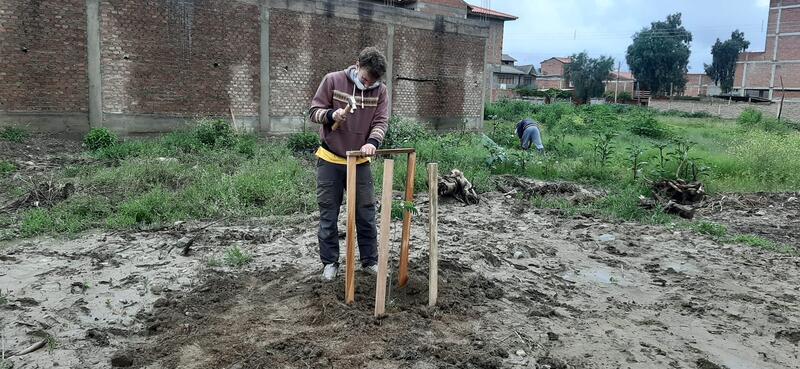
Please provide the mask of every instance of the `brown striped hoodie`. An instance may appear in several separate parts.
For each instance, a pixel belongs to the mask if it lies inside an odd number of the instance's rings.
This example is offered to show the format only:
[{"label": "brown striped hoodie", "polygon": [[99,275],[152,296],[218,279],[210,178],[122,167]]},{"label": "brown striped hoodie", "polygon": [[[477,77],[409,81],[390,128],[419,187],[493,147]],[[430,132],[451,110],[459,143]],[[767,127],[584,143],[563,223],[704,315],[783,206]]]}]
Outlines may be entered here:
[{"label": "brown striped hoodie", "polygon": [[[322,147],[340,157],[345,157],[347,151],[358,150],[366,143],[372,143],[377,149],[381,145],[388,129],[388,110],[387,87],[379,81],[370,86],[365,87],[357,80],[356,66],[351,66],[345,70],[327,74],[323,79],[311,102],[310,117],[311,121],[322,125],[320,133]],[[348,115],[336,131],[332,130],[334,110],[347,107],[348,96],[354,96],[358,108]]]}]

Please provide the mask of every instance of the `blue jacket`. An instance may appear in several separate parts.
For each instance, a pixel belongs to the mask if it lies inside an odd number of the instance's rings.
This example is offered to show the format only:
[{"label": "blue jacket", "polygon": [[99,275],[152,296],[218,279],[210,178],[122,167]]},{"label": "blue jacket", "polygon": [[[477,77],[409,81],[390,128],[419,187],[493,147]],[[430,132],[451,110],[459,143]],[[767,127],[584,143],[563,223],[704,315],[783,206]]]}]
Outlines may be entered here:
[{"label": "blue jacket", "polygon": [[537,126],[538,128],[538,123],[532,119],[528,119],[526,118],[519,122],[516,126],[516,132],[517,136],[521,139],[525,130],[526,129],[531,126]]}]

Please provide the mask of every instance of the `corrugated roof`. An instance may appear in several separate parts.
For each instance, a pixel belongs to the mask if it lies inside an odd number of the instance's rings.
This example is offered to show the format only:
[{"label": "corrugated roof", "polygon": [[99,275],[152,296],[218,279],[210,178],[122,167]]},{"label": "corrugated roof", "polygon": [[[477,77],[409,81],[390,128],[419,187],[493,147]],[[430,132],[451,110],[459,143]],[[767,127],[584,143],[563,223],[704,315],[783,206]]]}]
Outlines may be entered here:
[{"label": "corrugated roof", "polygon": [[489,17],[497,19],[506,20],[515,20],[519,18],[516,16],[501,12],[490,9],[472,5],[468,5],[468,9],[471,14]]},{"label": "corrugated roof", "polygon": [[525,75],[526,73],[518,69],[513,66],[507,65],[494,65],[493,72],[495,73],[510,74],[521,75]]},{"label": "corrugated roof", "polygon": [[513,66],[517,69],[525,73],[526,74],[536,74],[536,69],[535,71],[534,65],[530,64],[532,65],[523,65]]}]

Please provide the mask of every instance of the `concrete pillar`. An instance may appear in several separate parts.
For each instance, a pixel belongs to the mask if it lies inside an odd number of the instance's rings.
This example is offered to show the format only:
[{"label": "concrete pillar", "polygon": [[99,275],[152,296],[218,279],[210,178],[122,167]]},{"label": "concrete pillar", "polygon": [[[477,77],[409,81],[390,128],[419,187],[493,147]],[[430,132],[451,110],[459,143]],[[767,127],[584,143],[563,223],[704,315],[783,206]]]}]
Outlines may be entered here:
[{"label": "concrete pillar", "polygon": [[770,82],[768,99],[772,100],[773,98],[775,79],[777,58],[778,54],[778,47],[780,34],[780,30],[782,11],[782,1],[778,1],[778,9],[776,25],[774,40],[772,61]]},{"label": "concrete pillar", "polygon": [[389,116],[391,117],[393,110],[393,80],[394,76],[393,71],[394,57],[393,53],[394,49],[395,25],[390,23],[387,26],[387,46],[386,57],[387,63],[386,78],[388,109]]},{"label": "concrete pillar", "polygon": [[87,27],[87,73],[89,86],[89,107],[89,119],[90,127],[100,127],[103,125],[102,86],[102,80],[100,68],[100,21],[99,0],[86,0]]},{"label": "concrete pillar", "polygon": [[270,0],[262,0],[259,2],[260,16],[260,92],[259,115],[259,132],[263,135],[272,131],[270,116],[270,83],[269,46],[270,48],[269,35],[270,5]]}]

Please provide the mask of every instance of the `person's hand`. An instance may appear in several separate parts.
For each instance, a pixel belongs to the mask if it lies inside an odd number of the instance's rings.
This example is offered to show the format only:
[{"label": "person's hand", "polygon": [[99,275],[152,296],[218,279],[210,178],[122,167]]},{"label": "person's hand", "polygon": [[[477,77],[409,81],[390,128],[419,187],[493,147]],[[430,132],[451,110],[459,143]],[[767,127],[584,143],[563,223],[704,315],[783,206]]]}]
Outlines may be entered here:
[{"label": "person's hand", "polygon": [[376,147],[372,144],[368,143],[361,147],[360,151],[366,155],[370,156],[375,155],[376,151]]},{"label": "person's hand", "polygon": [[346,115],[347,113],[345,109],[341,108],[334,111],[333,116],[334,122],[341,122],[345,120],[346,119]]}]

